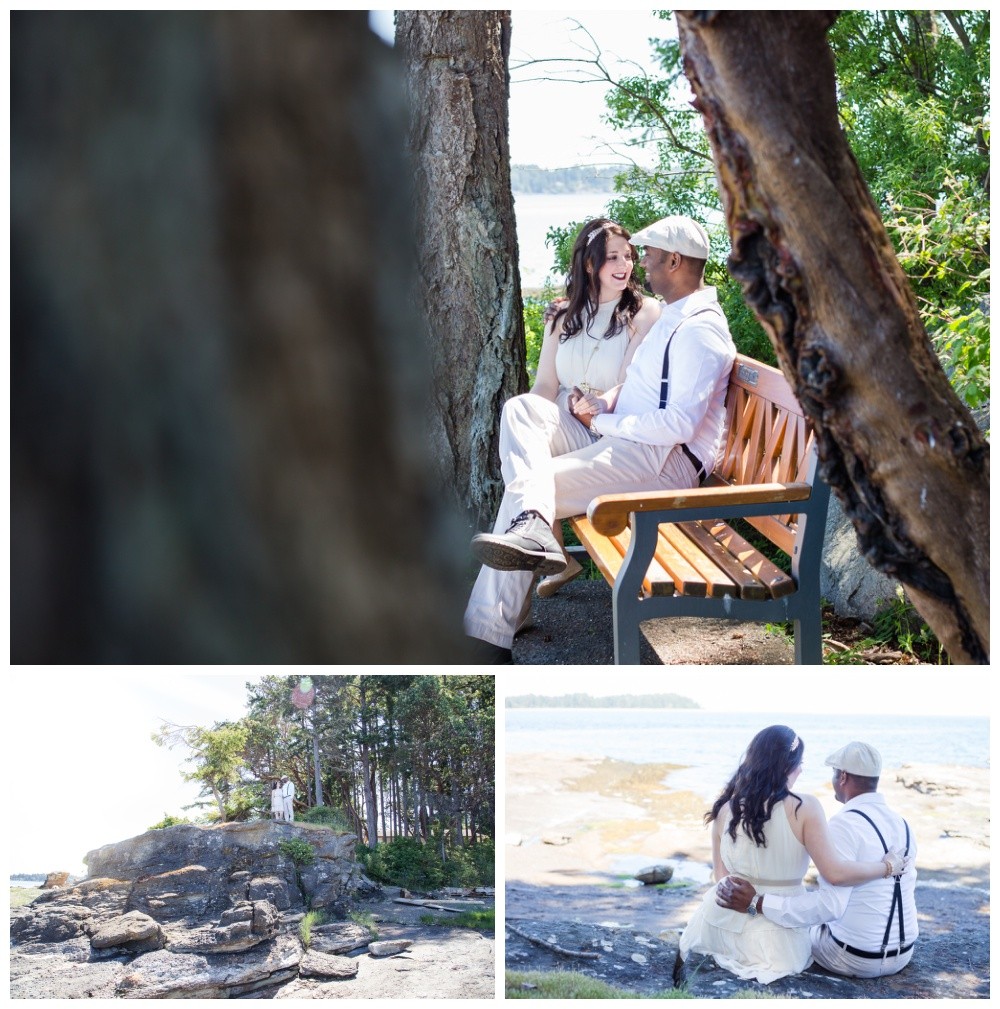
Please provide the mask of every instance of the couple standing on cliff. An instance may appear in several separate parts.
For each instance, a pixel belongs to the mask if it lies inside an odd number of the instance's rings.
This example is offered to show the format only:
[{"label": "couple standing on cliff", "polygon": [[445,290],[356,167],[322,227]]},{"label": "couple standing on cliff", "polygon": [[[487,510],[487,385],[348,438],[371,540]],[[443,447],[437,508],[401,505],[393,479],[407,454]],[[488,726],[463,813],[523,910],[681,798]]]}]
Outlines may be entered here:
[{"label": "couple standing on cliff", "polygon": [[[719,965],[739,977],[766,983],[805,970],[813,961],[836,974],[866,978],[895,974],[909,963],[918,929],[914,896],[916,843],[904,819],[891,811],[878,789],[882,761],[877,749],[864,742],[851,742],[828,757],[835,795],[845,808],[827,822],[817,797],[791,791],[802,769],[803,743],[790,727],[777,725],[762,730],[753,738],[739,767],[705,817],[712,825],[714,877],[718,885],[708,892],[681,937],[680,954],[685,960],[691,952],[710,954]],[[811,858],[820,873],[820,889],[807,892],[801,883]]]},{"label": "couple standing on cliff", "polygon": [[279,780],[272,782],[271,795],[271,811],[274,820],[281,822],[294,822],[294,812],[293,805],[296,792],[294,784],[286,775]]}]

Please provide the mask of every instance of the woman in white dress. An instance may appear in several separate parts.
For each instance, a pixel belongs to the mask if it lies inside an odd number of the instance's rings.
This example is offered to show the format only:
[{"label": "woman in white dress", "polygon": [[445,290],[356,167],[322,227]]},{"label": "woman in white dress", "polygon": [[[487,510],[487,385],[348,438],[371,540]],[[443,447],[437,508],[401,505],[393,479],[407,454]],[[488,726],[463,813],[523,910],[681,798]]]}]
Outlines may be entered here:
[{"label": "woman in white dress", "polygon": [[[645,296],[633,272],[637,256],[628,231],[608,218],[596,218],[583,225],[574,244],[566,290],[567,297],[545,329],[535,382],[530,390],[568,410],[579,400],[590,403],[594,397],[621,383],[636,349],[660,314],[659,301]],[[569,556],[565,571],[542,579],[537,589],[539,596],[548,597],[582,572],[582,566]],[[562,542],[562,523],[554,523],[555,536]]]},{"label": "woman in white dress", "polygon": [[[804,744],[790,727],[777,725],[762,730],[752,740],[741,763],[704,819],[711,823],[715,882],[731,874],[752,882],[758,893],[786,896],[803,892],[802,880],[811,858],[820,873],[834,885],[855,885],[885,876],[892,863],[843,861],[829,839],[825,815],[816,796],[795,794],[791,790],[801,771]],[[766,983],[804,970],[812,963],[810,928],[785,928],[759,916],[719,907],[714,886],[707,892],[680,939],[680,954],[683,960],[692,952],[711,954],[718,965],[740,977]],[[890,852],[887,857],[901,862],[901,854]]]},{"label": "woman in white dress", "polygon": [[284,820],[284,809],[282,791],[279,781],[273,781],[271,791],[271,810],[273,819],[279,821]]}]

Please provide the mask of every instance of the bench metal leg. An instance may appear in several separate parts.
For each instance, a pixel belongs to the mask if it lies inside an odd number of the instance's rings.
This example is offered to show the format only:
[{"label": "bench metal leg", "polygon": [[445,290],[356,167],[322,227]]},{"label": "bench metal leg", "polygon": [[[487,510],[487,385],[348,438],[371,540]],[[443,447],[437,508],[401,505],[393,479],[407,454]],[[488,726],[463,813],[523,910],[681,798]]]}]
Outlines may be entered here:
[{"label": "bench metal leg", "polygon": [[809,610],[808,615],[793,621],[795,642],[794,651],[794,660],[796,664],[816,664],[821,665],[823,661],[822,640],[822,617],[819,605]]},{"label": "bench metal leg", "polygon": [[621,597],[613,605],[614,660],[616,665],[624,664],[639,665],[639,642],[640,632],[636,601],[631,606]]}]

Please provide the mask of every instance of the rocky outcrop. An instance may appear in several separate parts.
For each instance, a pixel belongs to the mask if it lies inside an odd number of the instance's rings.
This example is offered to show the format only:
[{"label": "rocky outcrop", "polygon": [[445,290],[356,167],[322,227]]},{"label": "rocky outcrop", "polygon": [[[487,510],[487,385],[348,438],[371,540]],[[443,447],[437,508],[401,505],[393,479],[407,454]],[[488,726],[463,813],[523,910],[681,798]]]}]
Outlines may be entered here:
[{"label": "rocky outcrop", "polygon": [[361,884],[361,870],[354,857],[355,836],[312,825],[256,821],[207,827],[185,824],[147,832],[137,837],[91,851],[85,859],[90,877],[133,881],[129,909],[140,910],[161,922],[182,918],[218,915],[239,901],[268,900],[280,910],[305,907],[292,860],[282,853],[280,843],[293,837],[307,841],[313,850],[314,862],[301,870],[302,886],[312,908],[326,908],[345,903]]},{"label": "rocky outcrop", "polygon": [[272,941],[241,952],[224,954],[180,953],[163,950],[142,955],[131,962],[117,985],[117,997],[154,998],[233,998],[270,988],[296,978],[303,951],[296,935],[282,935]]},{"label": "rocky outcrop", "polygon": [[871,621],[882,604],[895,598],[899,583],[875,568],[863,557],[859,549],[857,533],[836,497],[831,494],[820,573],[820,595],[832,604],[835,613],[842,617],[853,617]]},{"label": "rocky outcrop", "polygon": [[96,950],[121,947],[134,952],[143,952],[162,948],[165,944],[165,938],[161,926],[149,916],[137,911],[131,911],[104,924],[91,937],[91,946]]},{"label": "rocky outcrop", "polygon": [[[345,910],[362,877],[354,856],[355,837],[318,826],[259,822],[202,827],[186,824],[155,831],[90,852],[85,859],[91,875],[80,883],[44,891],[30,904],[11,912],[11,997],[20,998],[149,997],[214,998],[246,996],[279,986],[298,976],[304,952],[295,924],[307,907]],[[370,933],[351,922],[339,922],[318,933],[311,977],[349,977],[351,972],[331,955],[368,946]],[[282,852],[281,842],[294,838],[307,843],[314,854],[312,864],[298,867]]]},{"label": "rocky outcrop", "polygon": [[54,872],[47,875],[41,889],[48,889],[65,886],[69,881],[71,875],[67,872]]}]

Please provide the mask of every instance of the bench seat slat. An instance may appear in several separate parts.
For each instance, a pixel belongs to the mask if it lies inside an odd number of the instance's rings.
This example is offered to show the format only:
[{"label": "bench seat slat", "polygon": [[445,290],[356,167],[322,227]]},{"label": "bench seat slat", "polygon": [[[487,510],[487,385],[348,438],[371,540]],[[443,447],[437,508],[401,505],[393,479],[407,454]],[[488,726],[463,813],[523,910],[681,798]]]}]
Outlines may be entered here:
[{"label": "bench seat slat", "polygon": [[[721,566],[716,563],[717,558],[703,549],[676,524],[664,524],[659,527],[659,543],[667,542],[677,551],[698,574],[705,586],[704,591],[700,590],[696,594],[717,598],[726,595],[739,595],[738,587],[734,581]],[[695,594],[686,590],[685,594]]]},{"label": "bench seat slat", "polygon": [[673,579],[673,583],[677,594],[689,596],[705,596],[707,592],[706,580],[686,556],[664,534],[664,528],[670,528],[661,526],[654,553],[654,557]]},{"label": "bench seat slat", "polygon": [[[585,516],[578,516],[568,520],[571,527],[592,558],[606,580],[613,585],[622,566],[624,555],[627,551],[630,540],[630,530],[626,529],[621,533],[612,537],[606,537],[596,531]],[[643,593],[644,597],[674,595],[674,586],[672,578],[658,563],[654,557],[643,581]]]},{"label": "bench seat slat", "polygon": [[[647,570],[643,585],[644,594],[646,598],[653,596],[672,596],[682,591],[674,571],[666,566],[664,562],[667,558],[657,549]],[[620,533],[618,538],[627,551],[629,545],[631,541],[631,529],[629,528]],[[694,594],[698,594],[698,584],[697,579],[692,583],[689,576],[688,584],[694,584]],[[704,595],[703,584],[700,594]]]},{"label": "bench seat slat", "polygon": [[796,586],[794,580],[756,550],[749,543],[723,522],[704,523],[710,534],[719,541],[726,551],[739,560],[766,588],[771,598],[780,598],[795,591]]},{"label": "bench seat slat", "polygon": [[769,589],[737,557],[730,553],[716,537],[700,522],[687,522],[677,525],[716,565],[725,572],[734,584],[735,594],[744,599],[762,600],[772,597]]}]

